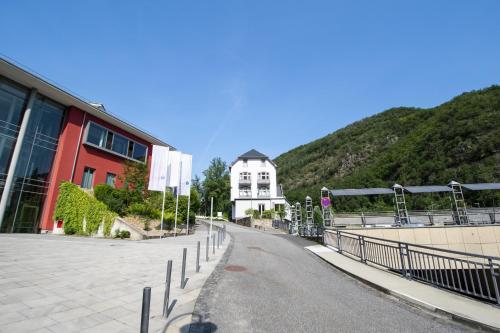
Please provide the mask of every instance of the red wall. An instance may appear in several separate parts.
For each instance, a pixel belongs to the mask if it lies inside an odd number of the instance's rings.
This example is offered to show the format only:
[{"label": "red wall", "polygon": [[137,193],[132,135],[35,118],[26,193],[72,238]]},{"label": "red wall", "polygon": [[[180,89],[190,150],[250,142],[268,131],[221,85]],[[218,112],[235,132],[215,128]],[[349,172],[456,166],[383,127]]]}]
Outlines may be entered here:
[{"label": "red wall", "polygon": [[[54,161],[51,174],[51,182],[47,194],[41,219],[40,226],[41,230],[52,230],[53,226],[53,215],[59,191],[59,186],[62,181],[71,181],[80,186],[85,166],[95,169],[93,186],[104,183],[108,172],[116,174],[116,187],[124,186],[118,177],[123,176],[123,164],[126,159],[96,148],[84,144],[84,130],[82,130],[90,120],[126,137],[148,146],[148,164],[150,163],[153,145],[119,128],[105,122],[93,116],[88,114],[84,117],[84,112],[74,107],[70,107],[67,111],[66,118],[60,137],[58,149]],[[75,155],[77,155],[75,171],[72,180],[71,177]],[[81,140],[78,151],[78,143],[81,135]]]}]

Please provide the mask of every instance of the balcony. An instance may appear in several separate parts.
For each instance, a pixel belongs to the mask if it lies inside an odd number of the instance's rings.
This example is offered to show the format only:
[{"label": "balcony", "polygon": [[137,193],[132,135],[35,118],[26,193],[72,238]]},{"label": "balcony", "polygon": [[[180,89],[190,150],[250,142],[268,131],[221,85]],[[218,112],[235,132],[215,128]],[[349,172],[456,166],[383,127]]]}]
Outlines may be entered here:
[{"label": "balcony", "polygon": [[244,179],[240,178],[239,181],[240,188],[242,186],[247,186],[251,185],[251,179]]},{"label": "balcony", "polygon": [[257,183],[260,184],[270,184],[270,179],[258,178]]}]

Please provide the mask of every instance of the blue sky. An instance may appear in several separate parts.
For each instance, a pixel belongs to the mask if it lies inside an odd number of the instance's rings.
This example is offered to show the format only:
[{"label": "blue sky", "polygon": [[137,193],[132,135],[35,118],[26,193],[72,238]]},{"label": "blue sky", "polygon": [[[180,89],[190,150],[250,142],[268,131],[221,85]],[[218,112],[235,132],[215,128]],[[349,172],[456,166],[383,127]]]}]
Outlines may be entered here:
[{"label": "blue sky", "polygon": [[500,83],[500,1],[395,1],[186,1],[33,1],[5,1],[0,8],[0,52],[89,100],[103,102],[108,110],[170,143],[179,149],[194,154],[194,172],[201,175],[211,158],[218,156],[229,162],[252,147],[272,157],[332,132],[352,122],[394,106],[410,106],[427,107],[439,104],[460,93]]}]

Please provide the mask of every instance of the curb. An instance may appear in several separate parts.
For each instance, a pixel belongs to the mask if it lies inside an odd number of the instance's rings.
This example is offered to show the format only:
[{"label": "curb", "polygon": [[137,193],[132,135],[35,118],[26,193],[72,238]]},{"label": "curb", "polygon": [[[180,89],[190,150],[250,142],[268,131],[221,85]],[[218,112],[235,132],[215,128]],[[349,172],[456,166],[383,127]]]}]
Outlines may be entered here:
[{"label": "curb", "polygon": [[323,258],[307,248],[304,248],[323,261],[349,276],[365,284],[388,295],[390,295],[404,302],[424,310],[448,317],[452,320],[466,325],[471,328],[483,330],[489,332],[500,332],[500,328],[494,327],[467,317],[461,316],[428,303],[387,288],[368,280],[346,270]]}]

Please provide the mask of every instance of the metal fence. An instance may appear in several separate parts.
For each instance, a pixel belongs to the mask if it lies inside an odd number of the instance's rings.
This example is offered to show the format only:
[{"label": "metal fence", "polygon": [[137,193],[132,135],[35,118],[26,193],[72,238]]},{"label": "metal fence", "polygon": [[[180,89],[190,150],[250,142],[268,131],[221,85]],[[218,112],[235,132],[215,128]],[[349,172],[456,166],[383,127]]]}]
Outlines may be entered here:
[{"label": "metal fence", "polygon": [[499,287],[500,283],[500,258],[442,249],[434,247],[406,243],[355,234],[343,231],[337,230],[324,233],[324,243],[336,247],[341,254],[345,253],[358,258],[364,263],[371,263],[399,273],[403,277],[425,282],[436,286],[500,305]]}]

